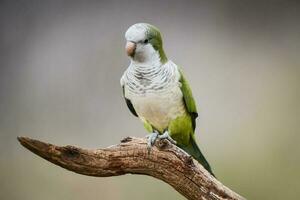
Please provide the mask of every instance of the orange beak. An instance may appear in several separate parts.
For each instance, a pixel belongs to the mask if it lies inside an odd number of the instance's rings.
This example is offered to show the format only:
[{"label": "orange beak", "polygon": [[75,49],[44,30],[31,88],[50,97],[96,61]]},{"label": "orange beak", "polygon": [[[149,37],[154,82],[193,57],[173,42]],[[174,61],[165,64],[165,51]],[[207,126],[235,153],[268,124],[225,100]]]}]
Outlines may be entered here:
[{"label": "orange beak", "polygon": [[136,45],[135,43],[128,41],[127,41],[125,49],[126,49],[126,52],[128,56],[133,57],[135,53]]}]

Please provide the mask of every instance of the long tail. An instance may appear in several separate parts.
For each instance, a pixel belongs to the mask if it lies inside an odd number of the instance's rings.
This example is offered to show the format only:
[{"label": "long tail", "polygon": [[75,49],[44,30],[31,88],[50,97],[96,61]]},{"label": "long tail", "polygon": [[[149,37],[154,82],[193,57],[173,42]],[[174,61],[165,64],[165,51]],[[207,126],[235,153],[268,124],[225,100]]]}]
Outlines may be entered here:
[{"label": "long tail", "polygon": [[203,154],[201,152],[195,140],[194,135],[191,136],[190,142],[188,146],[180,146],[180,148],[181,148],[191,155],[194,158],[212,175],[215,177],[214,173],[213,173],[211,168],[208,162],[205,158]]}]

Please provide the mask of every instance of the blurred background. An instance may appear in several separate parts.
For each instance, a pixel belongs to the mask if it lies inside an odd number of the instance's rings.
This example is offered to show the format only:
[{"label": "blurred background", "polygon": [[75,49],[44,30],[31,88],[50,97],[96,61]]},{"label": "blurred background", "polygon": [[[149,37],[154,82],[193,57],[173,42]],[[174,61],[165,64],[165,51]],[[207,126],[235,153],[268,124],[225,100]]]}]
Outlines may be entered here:
[{"label": "blurred background", "polygon": [[206,156],[219,180],[232,189],[249,199],[299,199],[300,155],[299,143],[300,134],[300,4],[294,1],[125,1],[22,1],[0,1],[0,194],[0,199],[11,200],[45,200],[62,199],[67,200],[100,199],[112,200],[125,199],[185,199],[165,183],[147,176],[130,175],[106,178],[96,178],[80,175],[67,171],[40,158],[21,147],[17,141],[16,136],[26,136],[61,145],[71,144],[87,148],[98,148],[117,143],[126,136],[144,137],[146,133],[141,123],[129,112],[122,96],[119,80],[129,62],[124,50],[125,41],[124,34],[129,26],[138,22],[147,22],[158,26],[163,34],[165,49],[168,57],[183,68],[193,90],[200,116],[197,121],[196,136],[202,150]]}]

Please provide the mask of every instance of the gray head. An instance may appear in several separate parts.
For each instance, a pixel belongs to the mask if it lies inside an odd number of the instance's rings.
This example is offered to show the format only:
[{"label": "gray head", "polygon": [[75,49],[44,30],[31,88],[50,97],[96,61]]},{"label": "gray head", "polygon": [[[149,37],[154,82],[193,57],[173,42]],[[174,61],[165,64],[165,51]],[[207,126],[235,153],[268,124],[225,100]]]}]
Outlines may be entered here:
[{"label": "gray head", "polygon": [[139,23],[133,25],[126,31],[125,36],[125,37],[127,41],[126,45],[126,49],[127,55],[131,57],[132,60],[143,63],[144,62],[148,62],[152,59],[156,59],[154,58],[158,56],[161,63],[165,63],[167,60],[166,56],[163,50],[163,46],[162,39],[159,29],[152,25],[145,23]]}]

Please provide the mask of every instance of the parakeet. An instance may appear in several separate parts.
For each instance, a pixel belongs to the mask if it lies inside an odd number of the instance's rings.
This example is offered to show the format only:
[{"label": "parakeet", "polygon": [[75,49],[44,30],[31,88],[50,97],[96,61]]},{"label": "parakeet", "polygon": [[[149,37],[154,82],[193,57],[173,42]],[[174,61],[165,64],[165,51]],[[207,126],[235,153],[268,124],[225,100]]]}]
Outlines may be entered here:
[{"label": "parakeet", "polygon": [[130,65],[124,73],[120,81],[123,90],[123,94],[127,105],[132,114],[139,118],[143,123],[147,131],[151,133],[148,138],[148,146],[151,148],[157,138],[163,139],[167,139],[192,156],[209,172],[214,175],[209,164],[201,152],[195,140],[194,132],[196,125],[196,119],[198,115],[195,101],[192,95],[192,92],[188,83],[184,76],[181,68],[168,59],[164,51],[162,39],[159,29],[152,25],[145,23],[140,23],[132,25],[126,32],[125,37],[127,42],[125,47],[127,55],[130,57]]}]

